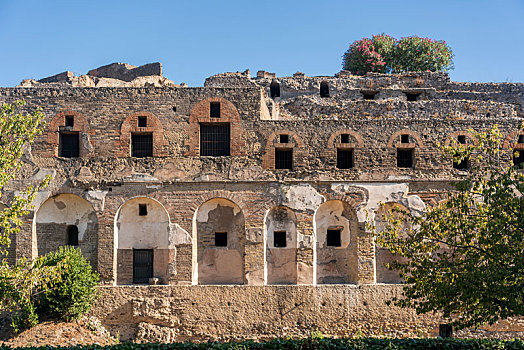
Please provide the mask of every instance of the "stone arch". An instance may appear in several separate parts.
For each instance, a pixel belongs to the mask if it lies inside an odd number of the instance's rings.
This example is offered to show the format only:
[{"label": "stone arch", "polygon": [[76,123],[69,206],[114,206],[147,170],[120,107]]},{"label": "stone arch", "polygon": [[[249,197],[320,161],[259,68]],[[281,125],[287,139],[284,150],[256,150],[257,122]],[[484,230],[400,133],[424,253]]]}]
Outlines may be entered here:
[{"label": "stone arch", "polygon": [[36,248],[39,255],[44,255],[59,248],[68,244],[68,231],[71,226],[76,226],[78,231],[78,246],[81,250],[83,254],[90,262],[92,266],[96,268],[97,264],[98,250],[98,220],[96,212],[90,202],[83,198],[77,195],[69,193],[62,193],[49,198],[41,204],[36,212],[33,222],[33,229],[35,233],[36,243]]},{"label": "stone arch", "polygon": [[328,148],[332,149],[336,149],[341,144],[340,139],[340,135],[344,134],[348,134],[350,139],[349,142],[350,140],[349,146],[350,144],[352,148],[363,148],[363,141],[361,136],[356,132],[352,130],[348,129],[343,129],[335,132],[331,135],[327,143]]},{"label": "stone arch", "polygon": [[314,215],[314,233],[315,237],[314,256],[314,260],[316,271],[316,278],[317,284],[337,284],[356,283],[358,275],[358,266],[357,242],[358,222],[355,209],[345,201],[337,200],[328,200],[319,206]]},{"label": "stone arch", "polygon": [[465,136],[468,143],[469,142],[473,141],[475,145],[477,142],[473,137],[473,135],[468,131],[464,130],[460,130],[452,133],[446,138],[444,145],[449,147],[452,141],[453,140],[457,140],[458,136]]},{"label": "stone arch", "polygon": [[158,201],[149,197],[135,197],[128,200],[120,206],[115,215],[115,243],[117,262],[117,284],[127,284],[135,282],[134,271],[135,266],[134,257],[137,250],[149,251],[152,256],[152,276],[160,279],[163,284],[169,280],[169,265],[175,258],[175,248],[171,233],[170,217],[164,206]]},{"label": "stone arch", "polygon": [[422,139],[418,133],[408,129],[404,129],[394,133],[389,139],[387,147],[397,147],[399,143],[400,145],[400,140],[399,136],[406,134],[412,137],[415,141],[416,148],[417,147],[423,147],[424,145],[422,141]]},{"label": "stone arch", "polygon": [[[197,103],[192,109],[190,113],[187,146],[186,156],[200,156],[200,124],[223,124],[228,123],[230,126],[230,156],[241,156],[245,154],[245,142],[242,136],[243,132],[240,122],[240,115],[237,109],[233,103],[224,98],[216,97],[205,99]],[[220,117],[216,118],[211,118],[211,103],[220,103]]]},{"label": "stone arch", "polygon": [[[293,149],[293,162],[296,163],[296,158],[299,158],[304,147],[304,143],[302,141],[294,131],[288,130],[279,130],[270,134],[267,140],[265,151],[262,161],[262,166],[267,169],[275,169],[275,150],[279,148]],[[280,135],[288,135],[288,142],[284,144],[280,142]]]},{"label": "stone arch", "polygon": [[[381,283],[394,284],[403,283],[403,281],[400,277],[397,271],[388,269],[384,264],[389,264],[395,261],[406,262],[405,258],[394,255],[387,249],[376,243],[375,246],[375,275],[376,283]],[[387,212],[391,212],[394,207],[407,212],[409,210],[403,205],[396,202],[386,202],[383,207],[376,210],[375,217],[375,226],[378,232],[379,231],[383,230],[385,223],[382,217],[383,214]],[[398,218],[403,214],[399,213],[392,213],[396,219]],[[407,226],[402,229],[408,229]]]},{"label": "stone arch", "polygon": [[201,204],[195,212],[193,220],[193,284],[245,284],[244,267],[246,238],[245,233],[245,223],[243,211],[236,203],[226,198],[219,197],[210,199]]},{"label": "stone arch", "polygon": [[277,206],[268,211],[264,220],[265,232],[265,278],[266,284],[297,284],[297,219],[295,213],[290,208],[283,206]]},{"label": "stone arch", "polygon": [[[70,110],[65,110],[54,116],[49,123],[47,131],[47,142],[49,146],[49,151],[42,152],[42,157],[59,157],[59,152],[60,132],[63,131],[78,133],[79,135],[79,158],[89,158],[94,156],[94,146],[90,139],[94,132],[91,128],[88,121],[84,115],[76,111]],[[71,127],[66,125],[66,117],[74,117],[74,125]]]},{"label": "stone arch", "polygon": [[[145,133],[152,134],[153,140],[153,157],[163,157],[167,156],[167,143],[165,140],[163,127],[159,119],[154,114],[147,112],[136,112],[129,115],[122,124],[120,130],[119,145],[117,153],[117,157],[131,157],[131,145],[132,133]],[[139,127],[139,117],[145,117],[146,125],[145,127]]]}]

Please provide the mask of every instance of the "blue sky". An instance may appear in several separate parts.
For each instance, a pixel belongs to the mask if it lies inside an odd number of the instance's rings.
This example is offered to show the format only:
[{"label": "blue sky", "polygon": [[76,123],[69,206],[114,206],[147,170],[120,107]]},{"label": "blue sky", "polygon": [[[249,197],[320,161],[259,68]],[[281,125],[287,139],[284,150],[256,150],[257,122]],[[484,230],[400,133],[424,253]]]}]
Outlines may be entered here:
[{"label": "blue sky", "polygon": [[458,81],[471,81],[524,82],[524,0],[442,0],[426,1],[422,0],[298,1],[273,0],[255,1],[246,0],[232,1],[158,1],[38,0],[0,0],[0,86],[14,86],[27,77],[38,79],[67,70],[84,74],[90,69],[114,62],[125,62],[135,65],[158,61],[163,63],[164,75],[178,83],[185,82],[192,86],[201,86],[207,76],[228,71],[243,71],[248,68],[255,74],[258,69],[276,72],[278,76],[288,76],[300,70],[308,75],[332,75],[341,69],[341,56],[351,42],[360,38],[384,32],[398,38],[411,35],[426,36],[447,41],[455,53],[455,70],[450,72],[451,78]]}]

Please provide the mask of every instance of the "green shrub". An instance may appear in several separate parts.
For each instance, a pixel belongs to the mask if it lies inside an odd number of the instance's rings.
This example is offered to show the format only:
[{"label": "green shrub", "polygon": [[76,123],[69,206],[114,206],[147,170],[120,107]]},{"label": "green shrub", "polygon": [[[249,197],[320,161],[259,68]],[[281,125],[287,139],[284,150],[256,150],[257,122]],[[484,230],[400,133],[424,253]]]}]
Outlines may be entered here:
[{"label": "green shrub", "polygon": [[38,309],[38,313],[42,316],[50,316],[57,319],[69,321],[77,319],[90,310],[93,303],[96,297],[96,287],[99,281],[99,274],[95,271],[93,271],[91,266],[82,254],[79,248],[67,246],[46,255],[43,262],[45,266],[53,266],[64,261],[66,266],[61,272],[61,281],[57,283],[54,287],[47,290],[40,294]]}]

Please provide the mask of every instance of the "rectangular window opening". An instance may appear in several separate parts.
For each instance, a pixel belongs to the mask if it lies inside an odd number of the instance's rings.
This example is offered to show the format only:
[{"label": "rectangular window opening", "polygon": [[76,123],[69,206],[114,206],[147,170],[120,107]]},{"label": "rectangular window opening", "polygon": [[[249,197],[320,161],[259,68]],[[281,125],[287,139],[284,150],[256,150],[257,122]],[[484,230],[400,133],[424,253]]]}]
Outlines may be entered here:
[{"label": "rectangular window opening", "polygon": [[79,157],[79,133],[59,133],[59,153],[60,157],[71,158]]},{"label": "rectangular window opening", "polygon": [[149,283],[149,279],[153,277],[153,250],[149,249],[134,249],[133,252],[133,283],[142,284]]},{"label": "rectangular window opening", "polygon": [[453,161],[453,167],[454,169],[463,170],[467,170],[468,168],[468,163],[469,163],[468,159],[463,159],[462,161],[458,162]]},{"label": "rectangular window opening", "polygon": [[210,117],[213,118],[220,118],[220,102],[211,102],[210,105]]},{"label": "rectangular window opening", "polygon": [[146,204],[139,204],[139,216],[146,216],[148,215],[147,206]]},{"label": "rectangular window opening", "polygon": [[342,149],[338,148],[337,151],[337,168],[340,169],[349,169],[354,167],[353,153],[353,149]]},{"label": "rectangular window opening", "polygon": [[65,119],[65,126],[68,127],[74,127],[74,116],[66,116]]},{"label": "rectangular window opening", "polygon": [[349,143],[350,137],[349,139],[349,134],[341,134],[341,143]]},{"label": "rectangular window opening", "polygon": [[405,93],[407,101],[410,102],[412,102],[417,101],[420,95],[420,93]]},{"label": "rectangular window opening", "polygon": [[230,156],[230,123],[225,123],[223,124],[200,124],[200,156]]},{"label": "rectangular window opening", "polygon": [[458,143],[462,144],[466,144],[466,136],[464,135],[459,135],[457,138]]},{"label": "rectangular window opening", "polygon": [[287,244],[286,235],[286,231],[274,231],[274,247],[277,248],[285,248]]},{"label": "rectangular window opening", "polygon": [[280,136],[279,134],[279,142],[282,143],[289,143],[289,135],[285,134],[281,134]]},{"label": "rectangular window opening", "polygon": [[513,162],[515,166],[522,168],[524,168],[524,149],[517,149],[519,150],[514,150],[513,157]]},{"label": "rectangular window opening", "polygon": [[341,229],[337,228],[338,229],[328,229],[327,232],[326,241],[326,245],[332,247],[340,247],[341,245]]},{"label": "rectangular window opening", "polygon": [[147,117],[145,116],[139,116],[138,119],[138,127],[147,127]]},{"label": "rectangular window opening", "polygon": [[518,139],[518,143],[520,144],[524,144],[524,135],[519,135]]},{"label": "rectangular window opening", "polygon": [[293,149],[284,149],[276,148],[275,151],[275,169],[287,169],[291,170],[293,167]]},{"label": "rectangular window opening", "polygon": [[227,247],[228,243],[227,236],[227,232],[215,232],[215,246],[218,247]]},{"label": "rectangular window opening", "polygon": [[131,136],[131,153],[132,157],[142,158],[145,157],[153,157],[153,137],[152,133],[144,134],[139,134],[133,133]]},{"label": "rectangular window opening", "polygon": [[414,153],[412,149],[397,149],[397,167],[402,168],[412,168],[413,166],[413,153]]},{"label": "rectangular window opening", "polygon": [[374,100],[376,95],[376,92],[362,92],[362,93],[364,100]]},{"label": "rectangular window opening", "polygon": [[409,135],[407,134],[402,134],[401,137],[401,143],[409,143],[410,139],[409,141]]}]

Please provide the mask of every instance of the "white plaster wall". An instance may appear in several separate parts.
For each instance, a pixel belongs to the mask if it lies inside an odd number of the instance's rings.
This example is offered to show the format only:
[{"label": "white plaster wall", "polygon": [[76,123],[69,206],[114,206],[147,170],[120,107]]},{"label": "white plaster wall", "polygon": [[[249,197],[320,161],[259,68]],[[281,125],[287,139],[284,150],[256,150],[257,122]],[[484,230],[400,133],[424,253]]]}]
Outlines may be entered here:
[{"label": "white plaster wall", "polygon": [[[118,249],[168,249],[170,244],[169,239],[170,232],[169,217],[163,206],[155,200],[143,197],[131,199],[122,206],[119,211],[116,223],[118,239]],[[139,204],[147,204],[147,216],[139,216]]]},{"label": "white plaster wall", "polygon": [[72,225],[77,225],[79,232],[79,240],[83,240],[88,224],[92,223],[89,216],[94,210],[90,203],[84,199],[74,194],[60,194],[60,195],[50,198],[43,203],[38,210],[36,216],[35,221],[37,224],[42,223],[54,223]]}]

